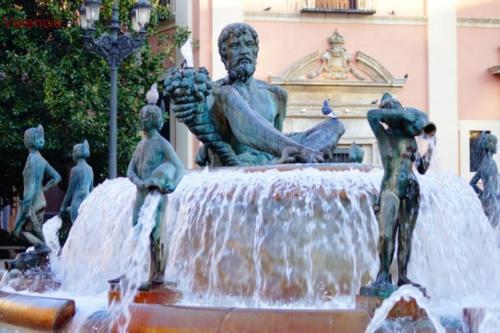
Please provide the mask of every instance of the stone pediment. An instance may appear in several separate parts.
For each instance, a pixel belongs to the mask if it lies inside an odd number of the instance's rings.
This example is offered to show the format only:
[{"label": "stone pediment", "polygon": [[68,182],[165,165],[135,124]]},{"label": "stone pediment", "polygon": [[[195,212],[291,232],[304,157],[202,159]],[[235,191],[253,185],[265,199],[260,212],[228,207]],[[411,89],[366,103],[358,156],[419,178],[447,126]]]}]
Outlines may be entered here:
[{"label": "stone pediment", "polygon": [[306,56],[298,61],[290,67],[280,76],[270,77],[271,84],[302,84],[313,85],[370,86],[402,87],[407,80],[404,78],[395,78],[386,68],[373,58],[358,50],[353,56],[343,48],[343,37],[335,31],[333,35],[327,39],[331,48],[322,53],[316,51]]},{"label": "stone pediment", "polygon": [[339,142],[338,148],[347,150],[354,141],[363,147],[365,154],[364,163],[380,164],[380,160],[376,140],[366,119],[367,110],[376,108],[383,93],[388,91],[395,96],[406,82],[406,78],[395,78],[393,74],[372,57],[360,51],[356,52],[352,55],[343,47],[344,39],[336,30],[328,39],[329,48],[322,52],[315,51],[304,57],[292,65],[281,75],[268,78],[270,83],[280,86],[288,91],[287,110],[287,115],[284,126],[284,132],[298,132],[306,130],[326,119],[321,110],[324,101],[328,100],[335,114],[344,124],[346,131]]}]

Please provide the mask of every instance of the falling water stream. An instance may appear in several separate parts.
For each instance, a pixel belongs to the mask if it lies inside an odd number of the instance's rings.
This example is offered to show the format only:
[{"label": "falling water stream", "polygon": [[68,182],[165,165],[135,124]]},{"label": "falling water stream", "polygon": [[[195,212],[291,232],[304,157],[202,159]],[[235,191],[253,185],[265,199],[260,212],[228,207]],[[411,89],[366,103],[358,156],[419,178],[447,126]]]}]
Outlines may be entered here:
[{"label": "falling water stream", "polygon": [[[369,171],[352,170],[342,171],[304,167],[291,170],[272,169],[255,172],[235,169],[205,170],[188,173],[174,193],[168,196],[164,234],[168,259],[166,280],[176,282],[183,295],[182,304],[217,306],[311,308],[354,308],[354,296],[362,285],[373,279],[379,266],[376,251],[378,228],[372,208],[375,202],[382,175],[380,168]],[[456,175],[431,172],[424,176],[418,176],[421,189],[421,207],[414,235],[409,272],[410,278],[426,287],[430,300],[424,305],[432,316],[454,316],[460,319],[462,308],[469,307],[500,308],[500,267],[500,255],[495,232],[483,212],[479,200],[468,184]],[[135,188],[127,179],[119,178],[99,185],[83,203],[60,258],[52,261],[52,270],[62,284],[60,290],[47,296],[74,298],[78,304],[77,321],[91,311],[105,308],[109,279],[125,274],[131,286],[136,286],[148,277],[149,234],[160,195],[150,195],[141,214],[141,230],[132,228],[131,219]],[[498,324],[498,317],[492,311],[483,321],[482,332],[490,332],[491,325]],[[122,305],[133,299],[133,293],[129,293]],[[115,310],[125,315],[123,306],[115,306]],[[402,290],[403,295],[412,295],[412,291]]]}]

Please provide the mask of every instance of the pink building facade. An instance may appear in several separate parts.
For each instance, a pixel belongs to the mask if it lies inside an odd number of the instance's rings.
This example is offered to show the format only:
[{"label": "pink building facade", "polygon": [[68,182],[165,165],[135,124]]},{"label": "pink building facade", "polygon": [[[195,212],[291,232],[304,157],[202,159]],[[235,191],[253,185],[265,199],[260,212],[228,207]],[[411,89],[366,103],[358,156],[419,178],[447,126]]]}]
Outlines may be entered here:
[{"label": "pink building facade", "polygon": [[[496,66],[500,65],[500,2],[496,0],[375,0],[179,0],[175,2],[176,24],[189,27],[192,32],[195,65],[207,67],[214,80],[226,75],[217,50],[217,37],[223,26],[233,22],[245,22],[253,26],[260,36],[260,50],[255,76],[259,79],[282,85],[289,90],[289,120],[285,126],[285,131],[302,130],[319,121],[319,110],[322,99],[328,98],[341,119],[347,124],[347,131],[339,146],[348,146],[353,141],[360,142],[367,153],[367,163],[379,163],[376,143],[366,123],[366,113],[383,91],[391,91],[407,106],[412,106],[426,111],[437,126],[439,168],[457,173],[469,179],[474,169],[474,139],[480,131],[489,131],[500,137],[500,75]],[[343,37],[343,47],[349,61],[346,66],[354,69],[343,78],[335,77],[326,71],[314,79],[308,74],[321,64],[321,57],[331,46],[327,40],[336,32]],[[172,129],[176,148],[187,167],[193,167],[198,144],[182,123],[172,123]]]}]

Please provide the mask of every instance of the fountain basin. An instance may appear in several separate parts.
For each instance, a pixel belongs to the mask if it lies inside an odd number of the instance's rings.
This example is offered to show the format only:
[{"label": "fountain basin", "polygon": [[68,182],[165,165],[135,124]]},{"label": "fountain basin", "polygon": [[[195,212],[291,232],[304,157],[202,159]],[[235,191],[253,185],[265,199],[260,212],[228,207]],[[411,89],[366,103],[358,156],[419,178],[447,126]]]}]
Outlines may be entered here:
[{"label": "fountain basin", "polygon": [[[302,333],[306,332],[325,333],[363,333],[371,319],[365,311],[355,310],[315,310],[228,308],[171,306],[142,304],[134,304],[130,306],[131,319],[127,332],[154,332],[177,333],[181,332],[198,333]],[[110,325],[110,317],[105,311],[96,313],[87,319],[81,332],[105,332]]]},{"label": "fountain basin", "polygon": [[73,300],[52,298],[37,296],[24,295],[5,292],[0,292],[0,322],[27,328],[45,331],[56,331],[71,320],[75,313],[75,303]]}]

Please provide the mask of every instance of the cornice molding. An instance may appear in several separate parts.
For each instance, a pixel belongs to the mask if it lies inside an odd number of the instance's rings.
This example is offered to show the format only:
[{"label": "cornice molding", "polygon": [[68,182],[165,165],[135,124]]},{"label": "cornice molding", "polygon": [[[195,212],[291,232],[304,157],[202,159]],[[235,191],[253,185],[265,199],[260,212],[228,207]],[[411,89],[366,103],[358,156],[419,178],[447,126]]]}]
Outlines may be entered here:
[{"label": "cornice molding", "polygon": [[[314,23],[322,23],[329,24],[333,23],[342,24],[363,24],[386,25],[409,25],[426,26],[428,20],[426,16],[386,16],[372,15],[362,16],[350,14],[316,13],[308,13],[306,14],[294,13],[245,12],[243,16],[245,21],[287,22]],[[500,29],[500,19],[486,18],[477,18],[457,17],[457,27],[488,28]]]},{"label": "cornice molding", "polygon": [[305,14],[295,13],[278,13],[256,12],[245,12],[244,17],[245,21],[264,21],[287,22],[318,23],[334,23],[357,24],[373,24],[396,25],[426,25],[427,21],[427,18],[422,16],[418,17],[381,16],[373,15],[362,16],[350,14],[338,14],[328,13],[324,14],[320,13],[309,13]]}]

